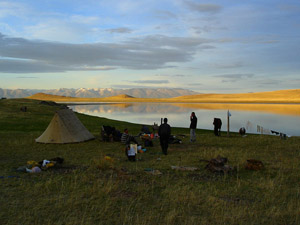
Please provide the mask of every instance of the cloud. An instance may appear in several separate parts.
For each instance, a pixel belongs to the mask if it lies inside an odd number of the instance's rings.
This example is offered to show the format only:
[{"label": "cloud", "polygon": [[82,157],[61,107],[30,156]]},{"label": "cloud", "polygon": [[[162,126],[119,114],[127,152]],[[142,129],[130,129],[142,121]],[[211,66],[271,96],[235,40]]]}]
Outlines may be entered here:
[{"label": "cloud", "polygon": [[130,81],[134,83],[149,84],[165,84],[170,82],[167,80],[137,80],[135,81]]},{"label": "cloud", "polygon": [[255,75],[253,74],[227,74],[223,75],[215,75],[214,77],[226,78],[223,80],[222,81],[223,83],[230,82],[232,83],[235,82],[245,79],[251,78]]},{"label": "cloud", "polygon": [[188,8],[194,11],[196,11],[202,13],[210,13],[212,14],[220,12],[222,10],[222,6],[214,4],[205,4],[197,3],[190,1],[186,1],[184,2]]},{"label": "cloud", "polygon": [[1,1],[0,4],[0,18],[2,18],[10,16],[20,17],[23,15],[28,13],[28,10],[25,4],[18,3],[14,3],[9,1]]},{"label": "cloud", "polygon": [[[129,85],[123,84],[125,85],[118,84],[117,85],[113,85],[110,87],[114,88],[119,89],[124,89],[139,88],[162,88],[162,87],[154,86],[138,85]],[[165,88],[166,88],[168,87],[163,87]]]},{"label": "cloud", "polygon": [[263,79],[265,80],[260,80],[256,82],[260,85],[259,86],[265,87],[263,86],[267,85],[277,85],[281,83],[282,83],[282,81],[271,79]]},{"label": "cloud", "polygon": [[119,28],[109,29],[105,30],[110,33],[132,33],[133,31],[134,30],[125,27],[121,27]]},{"label": "cloud", "polygon": [[38,79],[38,77],[15,77],[18,79]]},{"label": "cloud", "polygon": [[186,85],[190,86],[203,86],[203,84],[201,83],[190,83]]},{"label": "cloud", "polygon": [[176,74],[172,75],[171,75],[157,74],[153,76],[164,77],[186,77],[191,75]]},{"label": "cloud", "polygon": [[216,68],[226,69],[239,68],[245,66],[243,62],[231,62],[233,63],[229,63],[225,64],[227,63],[221,64],[214,64],[213,67]]},{"label": "cloud", "polygon": [[64,19],[50,19],[52,20],[43,21],[36,24],[30,26],[26,26],[24,29],[26,36],[31,38],[44,40],[48,40],[60,42],[62,40],[66,40],[70,43],[71,42],[75,43],[78,42],[85,40],[87,34],[92,34],[93,32],[92,30],[87,27],[84,23],[78,23],[62,20]]},{"label": "cloud", "polygon": [[231,79],[235,79],[246,78],[250,78],[254,76],[254,74],[227,74],[223,75],[215,75],[215,77],[219,77]]},{"label": "cloud", "polygon": [[155,12],[155,16],[161,19],[177,19],[177,15],[174,13],[169,11],[163,10],[156,10]]},{"label": "cloud", "polygon": [[73,44],[45,41],[30,40],[22,38],[16,38],[8,37],[0,33],[0,57],[5,58],[0,60],[0,72],[22,73],[75,71],[88,70],[100,68],[108,68],[113,69],[117,68],[136,69],[154,69],[174,67],[171,63],[178,63],[191,61],[196,53],[201,50],[213,47],[207,44],[213,41],[206,39],[177,37],[173,37],[158,35],[131,39],[118,43],[103,43],[81,44]]}]

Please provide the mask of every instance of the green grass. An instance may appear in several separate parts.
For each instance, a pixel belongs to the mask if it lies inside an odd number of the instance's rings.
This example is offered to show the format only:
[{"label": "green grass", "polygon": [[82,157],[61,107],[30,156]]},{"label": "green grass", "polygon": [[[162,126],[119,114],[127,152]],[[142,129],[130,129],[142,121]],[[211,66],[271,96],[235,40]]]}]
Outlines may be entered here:
[{"label": "green grass", "polygon": [[[35,143],[35,139],[45,130],[58,107],[41,105],[38,101],[22,99],[0,100],[0,176],[4,176],[0,181],[0,224],[161,224],[300,224],[300,137],[294,137],[284,140],[274,136],[249,135],[244,138],[233,132],[230,137],[215,137],[212,131],[197,130],[197,143],[189,144],[188,137],[183,139],[183,144],[169,145],[169,156],[162,155],[158,140],[154,140],[154,147],[148,147],[146,153],[138,154],[138,162],[128,162],[123,152],[124,146],[120,143],[107,143],[100,140],[100,125],[111,125],[121,130],[127,127],[131,134],[137,134],[142,126],[140,125],[77,114],[85,126],[96,136],[96,140],[74,144],[43,144]],[[25,165],[28,160],[39,161],[61,156],[66,160],[61,168],[53,168],[38,174],[20,173],[15,171],[17,167]],[[199,160],[213,158],[219,155],[227,157],[230,165],[238,168],[234,175],[216,175],[204,169],[206,163]],[[245,161],[250,158],[259,159],[265,164],[265,171],[249,171],[244,169]],[[199,167],[198,171],[176,171],[171,169],[171,165]],[[189,129],[172,128],[172,134],[189,134]],[[161,176],[145,172],[146,167],[161,171]],[[20,112],[21,105],[27,105],[28,112]],[[103,158],[109,156],[114,160],[108,161]],[[8,178],[8,176],[19,176],[19,178]]]}]

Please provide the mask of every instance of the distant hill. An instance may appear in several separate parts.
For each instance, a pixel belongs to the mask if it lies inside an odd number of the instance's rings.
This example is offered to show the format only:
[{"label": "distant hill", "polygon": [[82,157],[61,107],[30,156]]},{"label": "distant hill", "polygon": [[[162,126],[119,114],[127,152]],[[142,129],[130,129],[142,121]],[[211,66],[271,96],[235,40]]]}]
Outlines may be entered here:
[{"label": "distant hill", "polygon": [[52,95],[41,93],[28,97],[28,98],[32,99],[45,100],[49,100],[57,102],[121,102],[159,102],[182,103],[300,103],[300,89],[295,89],[293,90],[285,90],[269,92],[248,93],[234,94],[203,94],[184,96],[169,98],[135,98],[131,96],[125,94],[108,97],[100,98],[82,98]]},{"label": "distant hill", "polygon": [[186,95],[193,95],[200,93],[184,89],[174,88],[142,88],[124,89],[102,88],[86,88],[72,89],[64,88],[47,90],[41,89],[42,90],[34,89],[0,89],[0,97],[13,98],[22,98],[31,96],[38,93],[42,93],[61,96],[77,97],[82,98],[101,98],[122,95],[126,95],[138,98],[169,98],[181,96]]},{"label": "distant hill", "polygon": [[247,93],[233,94],[201,94],[185,96],[173,97],[174,101],[183,102],[187,101],[190,102],[216,102],[220,103],[224,102],[239,103],[237,102],[250,103],[300,103],[300,89],[293,89],[289,90],[282,90],[266,92]]}]

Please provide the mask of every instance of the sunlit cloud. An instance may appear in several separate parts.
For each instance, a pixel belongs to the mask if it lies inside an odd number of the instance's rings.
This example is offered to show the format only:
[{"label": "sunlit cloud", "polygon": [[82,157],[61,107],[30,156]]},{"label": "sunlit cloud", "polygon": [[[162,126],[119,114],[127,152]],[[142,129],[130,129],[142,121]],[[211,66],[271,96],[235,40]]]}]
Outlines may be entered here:
[{"label": "sunlit cloud", "polygon": [[134,83],[147,84],[164,84],[171,83],[167,80],[138,80],[134,81],[130,81]]}]

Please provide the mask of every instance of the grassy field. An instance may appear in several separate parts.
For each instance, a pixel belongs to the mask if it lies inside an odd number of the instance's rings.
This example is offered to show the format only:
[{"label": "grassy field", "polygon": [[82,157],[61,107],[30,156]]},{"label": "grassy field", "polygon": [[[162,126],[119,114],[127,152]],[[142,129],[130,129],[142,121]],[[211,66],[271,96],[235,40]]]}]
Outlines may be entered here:
[{"label": "grassy field", "polygon": [[[228,138],[224,133],[221,137],[215,137],[211,131],[197,129],[197,142],[191,144],[188,139],[189,129],[172,128],[172,134],[186,134],[182,144],[169,145],[169,155],[162,155],[158,140],[154,140],[154,147],[148,147],[147,152],[138,154],[138,162],[129,162],[123,153],[124,146],[117,142],[109,143],[100,141],[100,125],[111,125],[122,131],[126,126],[132,135],[139,133],[141,125],[77,114],[82,123],[96,136],[95,140],[74,144],[35,144],[35,138],[39,137],[46,128],[58,107],[39,104],[40,101],[26,99],[0,100],[0,208],[0,224],[170,224],[300,224],[300,137],[294,137],[283,140],[275,136],[249,135],[245,138],[233,132]],[[39,161],[61,156],[65,161],[62,166],[35,174],[16,172],[16,168],[25,165],[28,160]],[[237,172],[230,175],[218,175],[204,169],[206,163],[200,160],[214,158],[219,155],[229,158],[229,165],[237,168]],[[262,160],[266,169],[259,171],[251,171],[244,168],[246,160],[251,158]],[[182,171],[172,170],[170,166],[188,166],[200,168],[196,171]],[[160,176],[147,172],[150,168],[161,172]],[[27,106],[28,112],[20,112],[20,106]],[[110,156],[112,160],[105,160],[104,156]]]}]

